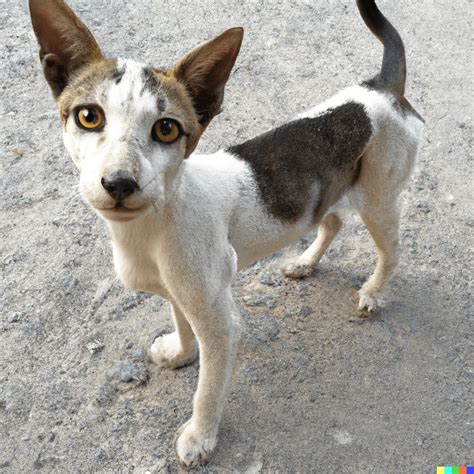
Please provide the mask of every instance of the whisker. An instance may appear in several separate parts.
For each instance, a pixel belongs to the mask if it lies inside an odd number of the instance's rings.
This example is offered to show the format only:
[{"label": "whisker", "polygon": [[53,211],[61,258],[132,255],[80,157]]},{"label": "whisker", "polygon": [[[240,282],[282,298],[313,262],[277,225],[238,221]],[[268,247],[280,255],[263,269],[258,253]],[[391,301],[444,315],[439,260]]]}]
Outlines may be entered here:
[{"label": "whisker", "polygon": [[143,190],[144,189],[152,183],[158,176],[158,174],[157,174],[151,178],[141,189]]}]

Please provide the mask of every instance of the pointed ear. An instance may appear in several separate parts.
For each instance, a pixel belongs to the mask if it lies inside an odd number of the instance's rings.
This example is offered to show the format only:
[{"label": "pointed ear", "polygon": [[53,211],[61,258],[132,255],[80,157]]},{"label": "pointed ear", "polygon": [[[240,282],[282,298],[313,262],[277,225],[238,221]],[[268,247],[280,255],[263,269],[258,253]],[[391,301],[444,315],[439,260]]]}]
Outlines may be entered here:
[{"label": "pointed ear", "polygon": [[91,33],[66,4],[61,0],[29,0],[29,7],[33,28],[40,46],[39,54],[45,77],[49,84],[55,97],[59,96],[68,83],[72,75],[84,65],[102,58],[100,49]]},{"label": "pointed ear", "polygon": [[243,28],[232,28],[213,39],[202,44],[193,50],[172,67],[170,73],[180,82],[184,84],[191,97],[202,128],[201,134],[214,116],[220,113],[224,95],[224,88],[239,52],[243,37]]}]

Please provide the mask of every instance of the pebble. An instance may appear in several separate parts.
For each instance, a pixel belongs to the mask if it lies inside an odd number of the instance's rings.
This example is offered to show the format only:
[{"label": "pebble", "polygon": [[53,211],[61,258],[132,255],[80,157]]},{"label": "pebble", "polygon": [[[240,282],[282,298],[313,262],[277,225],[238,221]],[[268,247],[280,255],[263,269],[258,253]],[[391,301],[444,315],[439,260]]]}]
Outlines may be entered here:
[{"label": "pebble", "polygon": [[265,306],[270,309],[274,309],[275,308],[279,305],[278,300],[278,298],[272,295],[268,295],[266,296],[259,297],[253,298],[242,298],[244,299],[244,303],[248,306]]},{"label": "pebble", "polygon": [[259,279],[260,283],[261,283],[268,286],[274,286],[275,284],[275,282],[269,274],[262,274]]},{"label": "pebble", "polygon": [[417,209],[420,211],[426,214],[431,212],[432,210],[428,203],[426,202],[420,202],[419,204],[418,202]]},{"label": "pebble", "polygon": [[10,316],[9,321],[9,323],[15,323],[21,321],[21,320],[24,315],[22,312],[15,312]]},{"label": "pebble", "polygon": [[54,226],[59,227],[65,224],[66,220],[64,217],[57,217],[52,220],[53,225],[56,225]]},{"label": "pebble", "polygon": [[101,340],[95,339],[86,344],[86,348],[87,348],[91,355],[93,355],[103,350],[105,346],[105,344],[100,341]]},{"label": "pebble", "polygon": [[127,359],[121,361],[119,365],[113,374],[112,373],[113,377],[118,379],[123,382],[127,383],[131,382],[136,381],[143,383],[147,382],[149,378],[149,372],[147,366],[142,362],[133,362]]},{"label": "pebble", "polygon": [[99,391],[94,399],[99,407],[107,407],[113,404],[117,396],[117,389],[110,384],[106,384],[99,388]]},{"label": "pebble", "polygon": [[298,316],[305,317],[306,317],[314,313],[314,310],[310,307],[306,305],[303,305],[298,312]]}]

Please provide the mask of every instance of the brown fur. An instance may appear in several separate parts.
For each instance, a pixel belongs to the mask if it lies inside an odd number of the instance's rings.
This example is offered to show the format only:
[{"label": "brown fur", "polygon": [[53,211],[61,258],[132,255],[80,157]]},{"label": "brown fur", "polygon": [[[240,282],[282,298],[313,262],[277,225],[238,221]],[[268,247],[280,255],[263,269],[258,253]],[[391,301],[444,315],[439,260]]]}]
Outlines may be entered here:
[{"label": "brown fur", "polygon": [[214,117],[220,113],[224,95],[224,88],[238,55],[243,37],[243,28],[232,28],[213,39],[204,43],[193,50],[172,67],[169,76],[185,86],[196,112],[200,126],[198,131],[189,137],[186,154],[187,158],[196,147],[200,137]]},{"label": "brown fur", "polygon": [[61,94],[70,81],[72,75],[85,65],[96,61],[100,61],[103,57],[100,49],[94,38],[88,29],[62,0],[29,0],[29,4],[33,28],[40,44],[39,53],[45,76],[56,98]]},{"label": "brown fur", "polygon": [[57,101],[63,123],[65,125],[68,117],[73,108],[78,105],[96,101],[93,99],[98,86],[111,75],[116,67],[116,60],[112,59],[102,59],[91,63],[81,68],[78,73],[71,77],[69,84],[57,99]]},{"label": "brown fur", "polygon": [[204,130],[198,120],[198,116],[193,105],[192,99],[189,94],[185,86],[181,83],[173,76],[164,72],[154,72],[169,101],[180,104],[184,112],[186,123],[186,130],[187,134],[186,141],[185,158],[187,158],[194,150]]}]

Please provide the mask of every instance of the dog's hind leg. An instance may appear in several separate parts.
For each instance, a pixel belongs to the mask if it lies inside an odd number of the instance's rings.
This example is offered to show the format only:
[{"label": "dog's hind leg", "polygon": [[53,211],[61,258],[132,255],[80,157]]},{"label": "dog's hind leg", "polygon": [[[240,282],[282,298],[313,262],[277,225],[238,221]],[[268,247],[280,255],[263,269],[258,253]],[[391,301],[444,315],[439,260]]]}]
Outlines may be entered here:
[{"label": "dog's hind leg", "polygon": [[156,338],[151,347],[149,352],[151,360],[160,367],[175,369],[189,364],[195,361],[198,353],[196,339],[192,329],[185,316],[176,304],[172,304],[172,311],[176,329],[175,332]]},{"label": "dog's hind leg", "polygon": [[373,311],[379,306],[384,287],[398,263],[399,257],[399,211],[395,202],[382,206],[378,206],[374,208],[359,210],[359,214],[376,244],[378,255],[378,259],[375,271],[359,291],[360,298],[359,303],[359,310],[364,310]]},{"label": "dog's hind leg", "polygon": [[321,258],[340,229],[342,224],[340,217],[334,213],[330,213],[323,218],[319,225],[317,237],[307,250],[294,262],[283,269],[283,273],[288,277],[293,278],[303,278],[309,275],[318,264]]}]

